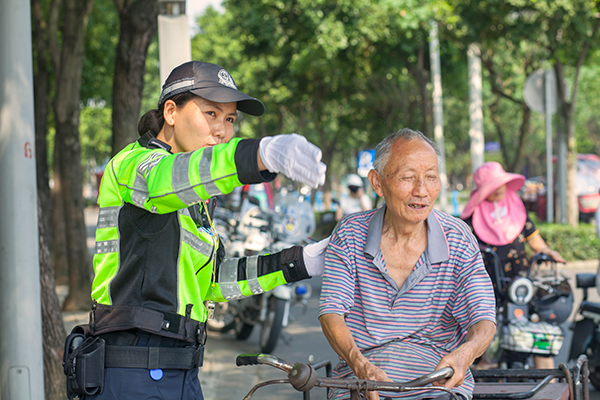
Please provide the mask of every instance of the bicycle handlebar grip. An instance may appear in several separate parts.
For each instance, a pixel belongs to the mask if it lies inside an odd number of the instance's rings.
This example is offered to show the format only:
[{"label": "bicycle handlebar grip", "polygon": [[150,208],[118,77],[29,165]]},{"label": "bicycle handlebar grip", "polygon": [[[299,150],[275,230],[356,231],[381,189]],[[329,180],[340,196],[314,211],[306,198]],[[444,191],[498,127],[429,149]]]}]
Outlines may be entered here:
[{"label": "bicycle handlebar grip", "polygon": [[258,358],[259,354],[241,354],[236,357],[236,366],[242,366],[255,365],[259,364],[258,362]]}]

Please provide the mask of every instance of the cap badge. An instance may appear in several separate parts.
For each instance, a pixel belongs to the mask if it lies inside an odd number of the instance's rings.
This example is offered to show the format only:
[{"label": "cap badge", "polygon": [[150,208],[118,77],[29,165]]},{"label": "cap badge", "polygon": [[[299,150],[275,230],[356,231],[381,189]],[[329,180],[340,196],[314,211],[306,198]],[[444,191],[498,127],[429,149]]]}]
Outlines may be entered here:
[{"label": "cap badge", "polygon": [[237,88],[231,76],[225,69],[221,69],[218,73],[219,83],[223,85],[231,88],[237,90]]}]

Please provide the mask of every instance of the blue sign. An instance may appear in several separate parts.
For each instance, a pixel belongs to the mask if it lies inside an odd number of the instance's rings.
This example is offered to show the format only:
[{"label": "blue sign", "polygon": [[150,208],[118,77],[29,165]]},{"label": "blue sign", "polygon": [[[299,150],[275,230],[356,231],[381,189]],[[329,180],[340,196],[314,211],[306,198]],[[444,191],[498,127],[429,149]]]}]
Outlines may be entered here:
[{"label": "blue sign", "polygon": [[369,150],[359,151],[357,155],[357,161],[358,166],[357,170],[357,174],[362,177],[367,177],[368,173],[373,167],[373,163],[375,155],[375,149],[371,149]]},{"label": "blue sign", "polygon": [[484,146],[484,151],[487,152],[493,152],[500,151],[501,147],[500,143],[499,143],[495,141],[489,141],[491,142],[486,142]]}]

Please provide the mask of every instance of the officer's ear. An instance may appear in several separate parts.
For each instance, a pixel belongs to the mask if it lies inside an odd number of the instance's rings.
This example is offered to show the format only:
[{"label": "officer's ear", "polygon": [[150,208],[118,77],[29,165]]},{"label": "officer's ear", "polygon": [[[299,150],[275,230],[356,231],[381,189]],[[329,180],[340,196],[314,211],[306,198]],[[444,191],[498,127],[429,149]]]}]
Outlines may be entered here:
[{"label": "officer's ear", "polygon": [[172,100],[167,100],[164,105],[163,114],[164,119],[166,124],[173,126],[175,123],[175,115],[177,111],[177,107],[176,103]]}]

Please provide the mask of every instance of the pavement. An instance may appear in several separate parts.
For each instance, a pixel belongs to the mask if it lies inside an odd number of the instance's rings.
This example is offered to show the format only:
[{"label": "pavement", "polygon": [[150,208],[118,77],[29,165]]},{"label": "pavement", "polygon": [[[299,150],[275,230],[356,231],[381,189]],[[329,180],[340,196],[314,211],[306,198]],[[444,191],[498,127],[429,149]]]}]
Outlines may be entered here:
[{"label": "pavement", "polygon": [[[204,394],[206,400],[233,400],[242,399],[254,385],[265,380],[287,378],[283,372],[267,366],[235,367],[235,355],[258,352],[258,329],[245,341],[236,340],[232,333],[221,334],[209,331],[204,363],[199,375]],[[306,362],[310,356],[317,362],[329,359],[332,363],[337,362],[337,357],[322,334],[317,318],[318,312],[318,299],[320,291],[320,278],[314,278],[310,280],[313,287],[313,292],[306,312],[298,317],[284,330],[283,337],[273,354],[283,359],[293,362]],[[597,273],[599,260],[570,262],[560,268],[561,273],[569,279],[574,292],[574,307],[569,321],[576,317],[577,310],[582,298],[581,290],[575,288],[574,278],[577,273]],[[274,400],[284,398],[299,399],[303,395],[284,385],[278,385],[260,389],[252,399]],[[63,320],[68,333],[74,325],[88,322],[88,312],[64,313]],[[97,208],[87,208],[85,214],[89,238],[88,245],[92,251],[94,243],[93,238],[94,226],[97,219]],[[564,344],[560,352],[555,358],[556,365],[566,361],[571,339],[569,327],[570,322],[565,322],[563,329],[566,333]],[[325,399],[325,391],[322,389],[312,389],[311,399]],[[589,290],[588,300],[600,302],[600,296],[596,290]],[[68,288],[64,286],[57,286],[57,292],[61,301],[66,296]],[[600,393],[592,388],[589,399],[600,400]],[[324,372],[319,372],[319,376],[324,376]]]}]

